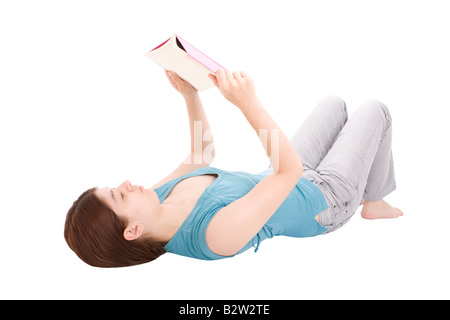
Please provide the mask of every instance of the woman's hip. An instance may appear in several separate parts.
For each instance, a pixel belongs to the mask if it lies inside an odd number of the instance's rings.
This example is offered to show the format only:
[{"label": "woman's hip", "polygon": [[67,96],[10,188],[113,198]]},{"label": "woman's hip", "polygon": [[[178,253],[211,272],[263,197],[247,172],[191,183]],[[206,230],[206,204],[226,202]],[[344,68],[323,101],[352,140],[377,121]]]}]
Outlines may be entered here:
[{"label": "woman's hip", "polygon": [[355,192],[350,192],[346,187],[339,187],[337,182],[333,184],[333,189],[320,175],[320,174],[313,170],[305,170],[303,176],[305,178],[314,183],[322,192],[328,205],[328,208],[319,213],[319,223],[328,229],[325,233],[328,233],[336,230],[341,227],[349,221],[356,211],[361,201],[360,196]]}]

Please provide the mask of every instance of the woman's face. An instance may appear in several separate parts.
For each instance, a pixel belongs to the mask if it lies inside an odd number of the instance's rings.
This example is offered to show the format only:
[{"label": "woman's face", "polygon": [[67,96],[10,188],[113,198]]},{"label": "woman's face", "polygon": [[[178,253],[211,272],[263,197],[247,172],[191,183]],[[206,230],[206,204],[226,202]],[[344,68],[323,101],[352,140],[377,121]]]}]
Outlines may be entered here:
[{"label": "woman's face", "polygon": [[[128,223],[127,229],[136,225],[140,225],[143,227],[142,234],[148,232],[160,205],[159,198],[153,189],[145,189],[141,186],[132,185],[129,181],[122,182],[122,184],[115,188],[103,188],[95,191],[97,196],[107,203],[107,204],[120,218],[124,218]],[[124,234],[125,237],[126,230]]]}]

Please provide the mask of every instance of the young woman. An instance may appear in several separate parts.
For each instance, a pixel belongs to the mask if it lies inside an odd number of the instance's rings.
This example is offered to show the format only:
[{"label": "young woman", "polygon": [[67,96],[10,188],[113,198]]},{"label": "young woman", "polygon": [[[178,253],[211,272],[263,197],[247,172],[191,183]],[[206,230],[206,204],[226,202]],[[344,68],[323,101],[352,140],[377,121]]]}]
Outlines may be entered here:
[{"label": "young woman", "polygon": [[391,148],[392,130],[390,114],[386,106],[378,101],[368,101],[362,104],[348,122],[345,102],[336,97],[328,97],[319,103],[290,141],[266,111],[256,96],[253,82],[247,73],[219,70],[211,79],[226,99],[239,108],[260,138],[273,167],[258,174],[226,171],[208,166],[215,153],[210,144],[199,148],[195,135],[209,133],[209,124],[197,91],[175,73],[166,71],[170,83],[185,99],[189,116],[191,136],[191,153],[173,172],[150,188],[132,185],[128,180],[115,188],[91,189],[84,192],[74,203],[67,215],[64,234],[69,247],[86,263],[100,267],[117,267],[134,265],[148,262],[167,252],[208,260],[231,257],[254,246],[256,252],[262,240],[275,236],[310,237],[334,231],[350,219],[360,204],[364,204],[360,215],[366,219],[395,218],[404,214],[382,199],[396,188]]}]

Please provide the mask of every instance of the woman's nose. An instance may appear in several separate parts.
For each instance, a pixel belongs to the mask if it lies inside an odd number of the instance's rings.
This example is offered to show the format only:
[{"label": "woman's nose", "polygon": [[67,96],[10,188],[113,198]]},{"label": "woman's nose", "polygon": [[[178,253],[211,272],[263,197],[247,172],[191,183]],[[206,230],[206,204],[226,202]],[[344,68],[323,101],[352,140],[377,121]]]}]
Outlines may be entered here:
[{"label": "woman's nose", "polygon": [[128,191],[131,191],[129,192],[133,191],[133,188],[130,181],[127,180],[125,181],[121,184],[121,187]]}]

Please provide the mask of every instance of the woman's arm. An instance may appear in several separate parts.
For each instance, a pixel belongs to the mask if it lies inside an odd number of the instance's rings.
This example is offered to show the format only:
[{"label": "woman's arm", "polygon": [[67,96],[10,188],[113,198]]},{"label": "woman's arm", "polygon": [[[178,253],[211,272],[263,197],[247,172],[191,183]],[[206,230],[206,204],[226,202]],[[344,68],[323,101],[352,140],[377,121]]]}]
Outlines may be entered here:
[{"label": "woman's arm", "polygon": [[[274,169],[274,173],[261,180],[249,193],[218,211],[208,227],[206,235],[207,243],[210,249],[217,254],[227,256],[235,254],[254,237],[283,202],[295,186],[303,172],[303,165],[291,143],[275,122],[265,110],[256,96],[252,79],[244,72],[231,72],[227,70],[219,70],[215,78],[211,78],[224,96],[228,100],[238,107],[259,136]],[[260,135],[261,130],[266,131],[267,135]]]},{"label": "woman's arm", "polygon": [[168,80],[176,90],[181,93],[185,101],[187,109],[189,121],[191,141],[191,150],[189,154],[181,164],[171,173],[152,187],[153,189],[158,187],[166,182],[193,171],[200,168],[210,165],[215,156],[215,151],[213,139],[209,123],[200,98],[197,90],[186,81],[179,77],[175,72],[165,70]]},{"label": "woman's arm", "polygon": [[190,127],[191,147],[191,151],[189,156],[185,161],[194,164],[198,164],[204,166],[209,166],[215,156],[215,152],[214,143],[209,123],[201,101],[198,93],[197,92],[193,95],[185,98],[188,114]]}]

